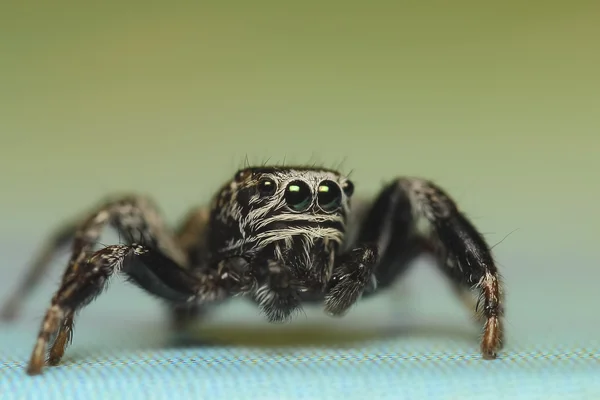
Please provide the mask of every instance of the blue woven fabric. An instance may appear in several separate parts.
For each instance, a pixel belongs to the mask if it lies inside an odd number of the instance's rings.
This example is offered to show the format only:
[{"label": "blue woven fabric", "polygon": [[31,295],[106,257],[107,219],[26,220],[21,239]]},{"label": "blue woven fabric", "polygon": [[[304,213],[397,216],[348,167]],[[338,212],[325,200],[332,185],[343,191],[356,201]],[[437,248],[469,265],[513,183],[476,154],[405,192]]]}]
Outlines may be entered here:
[{"label": "blue woven fabric", "polygon": [[542,350],[533,352],[511,348],[504,358],[496,362],[482,362],[474,350],[446,341],[450,347],[442,350],[439,341],[410,339],[389,340],[363,344],[359,349],[343,350],[302,348],[276,352],[244,348],[217,347],[158,350],[97,350],[92,353],[78,353],[62,366],[46,370],[44,376],[32,378],[24,376],[23,367],[28,355],[20,344],[20,337],[31,336],[17,331],[3,330],[2,343],[11,345],[3,349],[0,387],[1,399],[164,399],[168,398],[263,399],[400,399],[480,399],[506,398],[521,399],[600,399],[600,387],[597,383],[599,357],[584,350]]},{"label": "blue woven fabric", "polygon": [[106,399],[113,398],[142,399],[186,398],[247,399],[340,399],[397,399],[401,398],[420,399],[512,398],[517,399],[600,399],[600,386],[596,385],[598,374],[598,358],[579,352],[553,354],[549,352],[514,352],[502,361],[492,364],[480,362],[476,354],[466,351],[443,352],[427,349],[427,343],[392,341],[364,346],[360,349],[348,351],[298,349],[284,355],[246,349],[215,348],[209,349],[163,350],[94,354],[89,354],[60,368],[54,368],[42,377],[30,378],[23,375],[24,352],[4,352],[1,387],[2,399]]},{"label": "blue woven fabric", "polygon": [[[196,333],[199,339],[230,336],[233,344],[227,342],[174,346],[167,328],[164,311],[155,300],[143,295],[139,290],[115,281],[110,290],[82,312],[76,326],[74,341],[60,366],[45,368],[43,376],[29,377],[24,372],[42,316],[53,286],[48,285],[36,294],[19,320],[9,325],[0,325],[0,399],[363,399],[600,399],[600,357],[592,337],[560,336],[549,330],[532,331],[524,329],[527,308],[513,306],[514,316],[507,318],[508,340],[499,360],[483,361],[478,354],[478,329],[447,292],[442,291],[443,284],[428,287],[436,296],[429,296],[418,288],[401,292],[418,299],[412,303],[390,295],[364,302],[344,319],[319,328],[323,334],[336,328],[344,338],[340,343],[328,339],[326,344],[292,343],[308,332],[307,323],[330,323],[318,310],[308,310],[293,323],[280,327],[262,326],[256,309],[245,303],[233,303],[217,310],[205,329]],[[353,327],[358,332],[371,330],[361,341],[348,341]],[[291,344],[268,347],[269,342],[282,342],[286,334]],[[254,330],[265,329],[258,336]]]}]

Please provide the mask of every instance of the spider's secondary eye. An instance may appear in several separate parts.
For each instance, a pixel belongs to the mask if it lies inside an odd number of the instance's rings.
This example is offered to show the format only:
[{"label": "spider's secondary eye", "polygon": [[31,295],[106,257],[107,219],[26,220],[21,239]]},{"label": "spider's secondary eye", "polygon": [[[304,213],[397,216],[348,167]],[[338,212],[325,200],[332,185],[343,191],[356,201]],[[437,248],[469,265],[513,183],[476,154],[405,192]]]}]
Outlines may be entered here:
[{"label": "spider's secondary eye", "polygon": [[269,178],[262,178],[258,183],[258,189],[261,195],[266,196],[274,194],[276,189],[276,185],[275,181]]},{"label": "spider's secondary eye", "polygon": [[321,209],[325,211],[332,211],[340,207],[342,198],[342,193],[340,188],[335,182],[331,181],[323,181],[318,188],[318,203]]},{"label": "spider's secondary eye", "polygon": [[347,180],[344,184],[342,188],[347,197],[351,197],[354,192],[354,183],[349,180]]},{"label": "spider's secondary eye", "polygon": [[310,206],[312,199],[312,194],[309,186],[305,182],[301,181],[294,181],[289,183],[286,189],[285,194],[285,200],[288,206],[293,210],[297,211],[301,211],[305,210]]}]

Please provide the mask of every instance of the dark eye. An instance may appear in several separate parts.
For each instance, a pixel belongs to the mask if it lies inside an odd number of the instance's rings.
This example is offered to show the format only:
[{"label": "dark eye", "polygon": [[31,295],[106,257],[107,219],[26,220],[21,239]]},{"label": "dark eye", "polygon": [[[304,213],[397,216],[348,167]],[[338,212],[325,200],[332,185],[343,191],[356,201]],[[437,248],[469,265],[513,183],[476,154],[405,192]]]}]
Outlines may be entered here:
[{"label": "dark eye", "polygon": [[342,197],[342,193],[340,188],[335,182],[331,181],[322,181],[318,188],[318,203],[321,209],[325,211],[332,211],[339,208],[341,204]]},{"label": "dark eye", "polygon": [[258,189],[259,193],[263,196],[268,196],[274,194],[276,189],[276,185],[275,181],[269,178],[263,178],[259,180],[258,185]]},{"label": "dark eye", "polygon": [[349,180],[347,180],[343,185],[343,187],[342,188],[347,197],[351,197],[354,192],[354,183]]},{"label": "dark eye", "polygon": [[297,211],[303,211],[307,209],[310,205],[312,201],[312,194],[309,186],[305,182],[301,181],[293,181],[288,184],[285,193],[285,200],[287,204],[292,210]]}]

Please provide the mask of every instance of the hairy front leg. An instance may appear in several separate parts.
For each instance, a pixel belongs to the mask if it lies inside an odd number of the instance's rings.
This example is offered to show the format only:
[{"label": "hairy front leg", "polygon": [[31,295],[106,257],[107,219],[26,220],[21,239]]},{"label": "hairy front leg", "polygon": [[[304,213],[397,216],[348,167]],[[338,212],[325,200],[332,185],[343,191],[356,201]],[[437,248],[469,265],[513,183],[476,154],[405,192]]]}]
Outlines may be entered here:
[{"label": "hairy front leg", "polygon": [[60,361],[71,338],[74,315],[92,301],[105,290],[110,277],[119,272],[125,273],[129,280],[148,292],[175,305],[189,303],[203,303],[217,301],[227,298],[231,294],[248,290],[250,283],[232,260],[224,260],[213,268],[190,270],[183,268],[163,253],[142,245],[113,245],[95,252],[89,258],[70,266],[64,276],[60,286],[52,299],[41,326],[27,369],[28,374],[39,374],[44,366],[44,354],[50,340],[55,337],[48,359],[49,365],[55,365]]},{"label": "hairy front leg", "polygon": [[[39,348],[43,348],[49,339],[47,331],[56,335],[50,354],[50,363],[58,363],[72,335],[75,310],[70,306],[59,307],[63,294],[69,292],[69,285],[78,283],[90,290],[97,284],[103,286],[103,269],[93,265],[101,261],[103,255],[108,257],[108,250],[104,249],[99,252],[95,252],[96,243],[107,225],[114,227],[125,241],[130,244],[139,241],[145,248],[152,249],[154,254],[158,254],[171,261],[168,265],[176,265],[179,270],[189,267],[186,254],[177,244],[173,233],[167,228],[153,203],[148,199],[140,196],[130,195],[104,202],[79,223],[73,238],[71,255],[65,272],[62,278],[62,284],[45,319],[45,327],[40,334],[40,346],[30,365],[33,372],[42,367]],[[149,289],[159,290],[158,296],[169,297],[169,291],[159,291],[160,280],[154,279],[144,283]],[[94,269],[94,283],[86,284],[86,274],[92,274],[88,268]],[[132,280],[136,281],[135,273],[141,270],[131,268]],[[112,249],[126,249],[126,247],[108,247]],[[116,259],[122,259],[114,254],[110,257]],[[114,266],[109,267],[111,275]],[[149,279],[149,275],[141,279]],[[63,238],[70,235],[64,234]]]},{"label": "hairy front leg", "polygon": [[108,280],[117,266],[125,262],[127,257],[135,253],[136,249],[125,246],[110,246],[93,254],[89,259],[82,263],[70,264],[65,273],[59,288],[51,300],[51,304],[44,317],[26,372],[31,375],[40,373],[45,363],[45,352],[51,339],[54,339],[48,359],[48,365],[54,365],[58,364],[72,338],[72,332],[75,312],[93,300],[95,296],[103,290]]},{"label": "hairy front leg", "polygon": [[373,272],[379,289],[391,286],[407,269],[416,256],[427,253],[435,255],[441,270],[450,278],[455,290],[462,300],[474,306],[467,295],[475,291],[479,296],[479,311],[484,324],[480,350],[485,359],[495,358],[501,346],[503,337],[502,317],[504,312],[501,280],[489,246],[474,226],[458,208],[454,201],[439,187],[429,181],[416,178],[399,178],[385,187],[374,202],[369,213],[362,224],[358,242],[375,243],[381,258]]},{"label": "hairy front leg", "polygon": [[419,233],[425,237],[437,258],[439,267],[452,281],[456,291],[463,296],[468,292],[474,291],[478,292],[481,308],[475,311],[481,313],[481,317],[484,321],[483,334],[481,341],[481,352],[484,358],[493,359],[497,357],[497,352],[501,348],[504,335],[503,330],[503,318],[504,314],[502,282],[491,249],[481,234],[444,190],[430,181],[416,178],[402,178],[397,181],[397,186],[410,200],[413,216],[416,221],[423,220],[426,227]]},{"label": "hairy front leg", "polygon": [[45,275],[55,255],[64,248],[72,243],[71,254],[69,265],[79,262],[84,259],[92,253],[104,229],[108,225],[116,229],[123,240],[127,243],[139,242],[150,246],[159,247],[182,265],[187,265],[186,255],[178,245],[174,235],[164,223],[157,208],[149,198],[137,195],[124,195],[119,197],[115,196],[103,202],[90,212],[79,218],[75,218],[71,221],[60,226],[51,234],[26,270],[24,277],[7,299],[0,313],[0,317],[4,319],[11,319],[18,315],[23,303]]}]

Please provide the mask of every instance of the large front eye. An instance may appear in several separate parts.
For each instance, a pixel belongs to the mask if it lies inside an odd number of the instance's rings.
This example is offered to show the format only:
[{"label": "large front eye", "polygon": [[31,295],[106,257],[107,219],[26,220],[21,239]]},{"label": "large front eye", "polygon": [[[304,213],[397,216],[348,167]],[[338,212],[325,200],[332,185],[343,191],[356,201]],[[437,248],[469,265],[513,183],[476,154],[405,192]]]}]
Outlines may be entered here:
[{"label": "large front eye", "polygon": [[318,188],[318,192],[317,199],[319,206],[323,211],[332,211],[337,209],[340,207],[342,198],[342,193],[340,188],[335,182],[326,180],[321,183]]},{"label": "large front eye", "polygon": [[297,211],[303,211],[307,209],[310,205],[312,201],[312,194],[309,186],[305,182],[301,181],[293,181],[288,184],[285,193],[285,200],[287,204],[292,210]]}]

